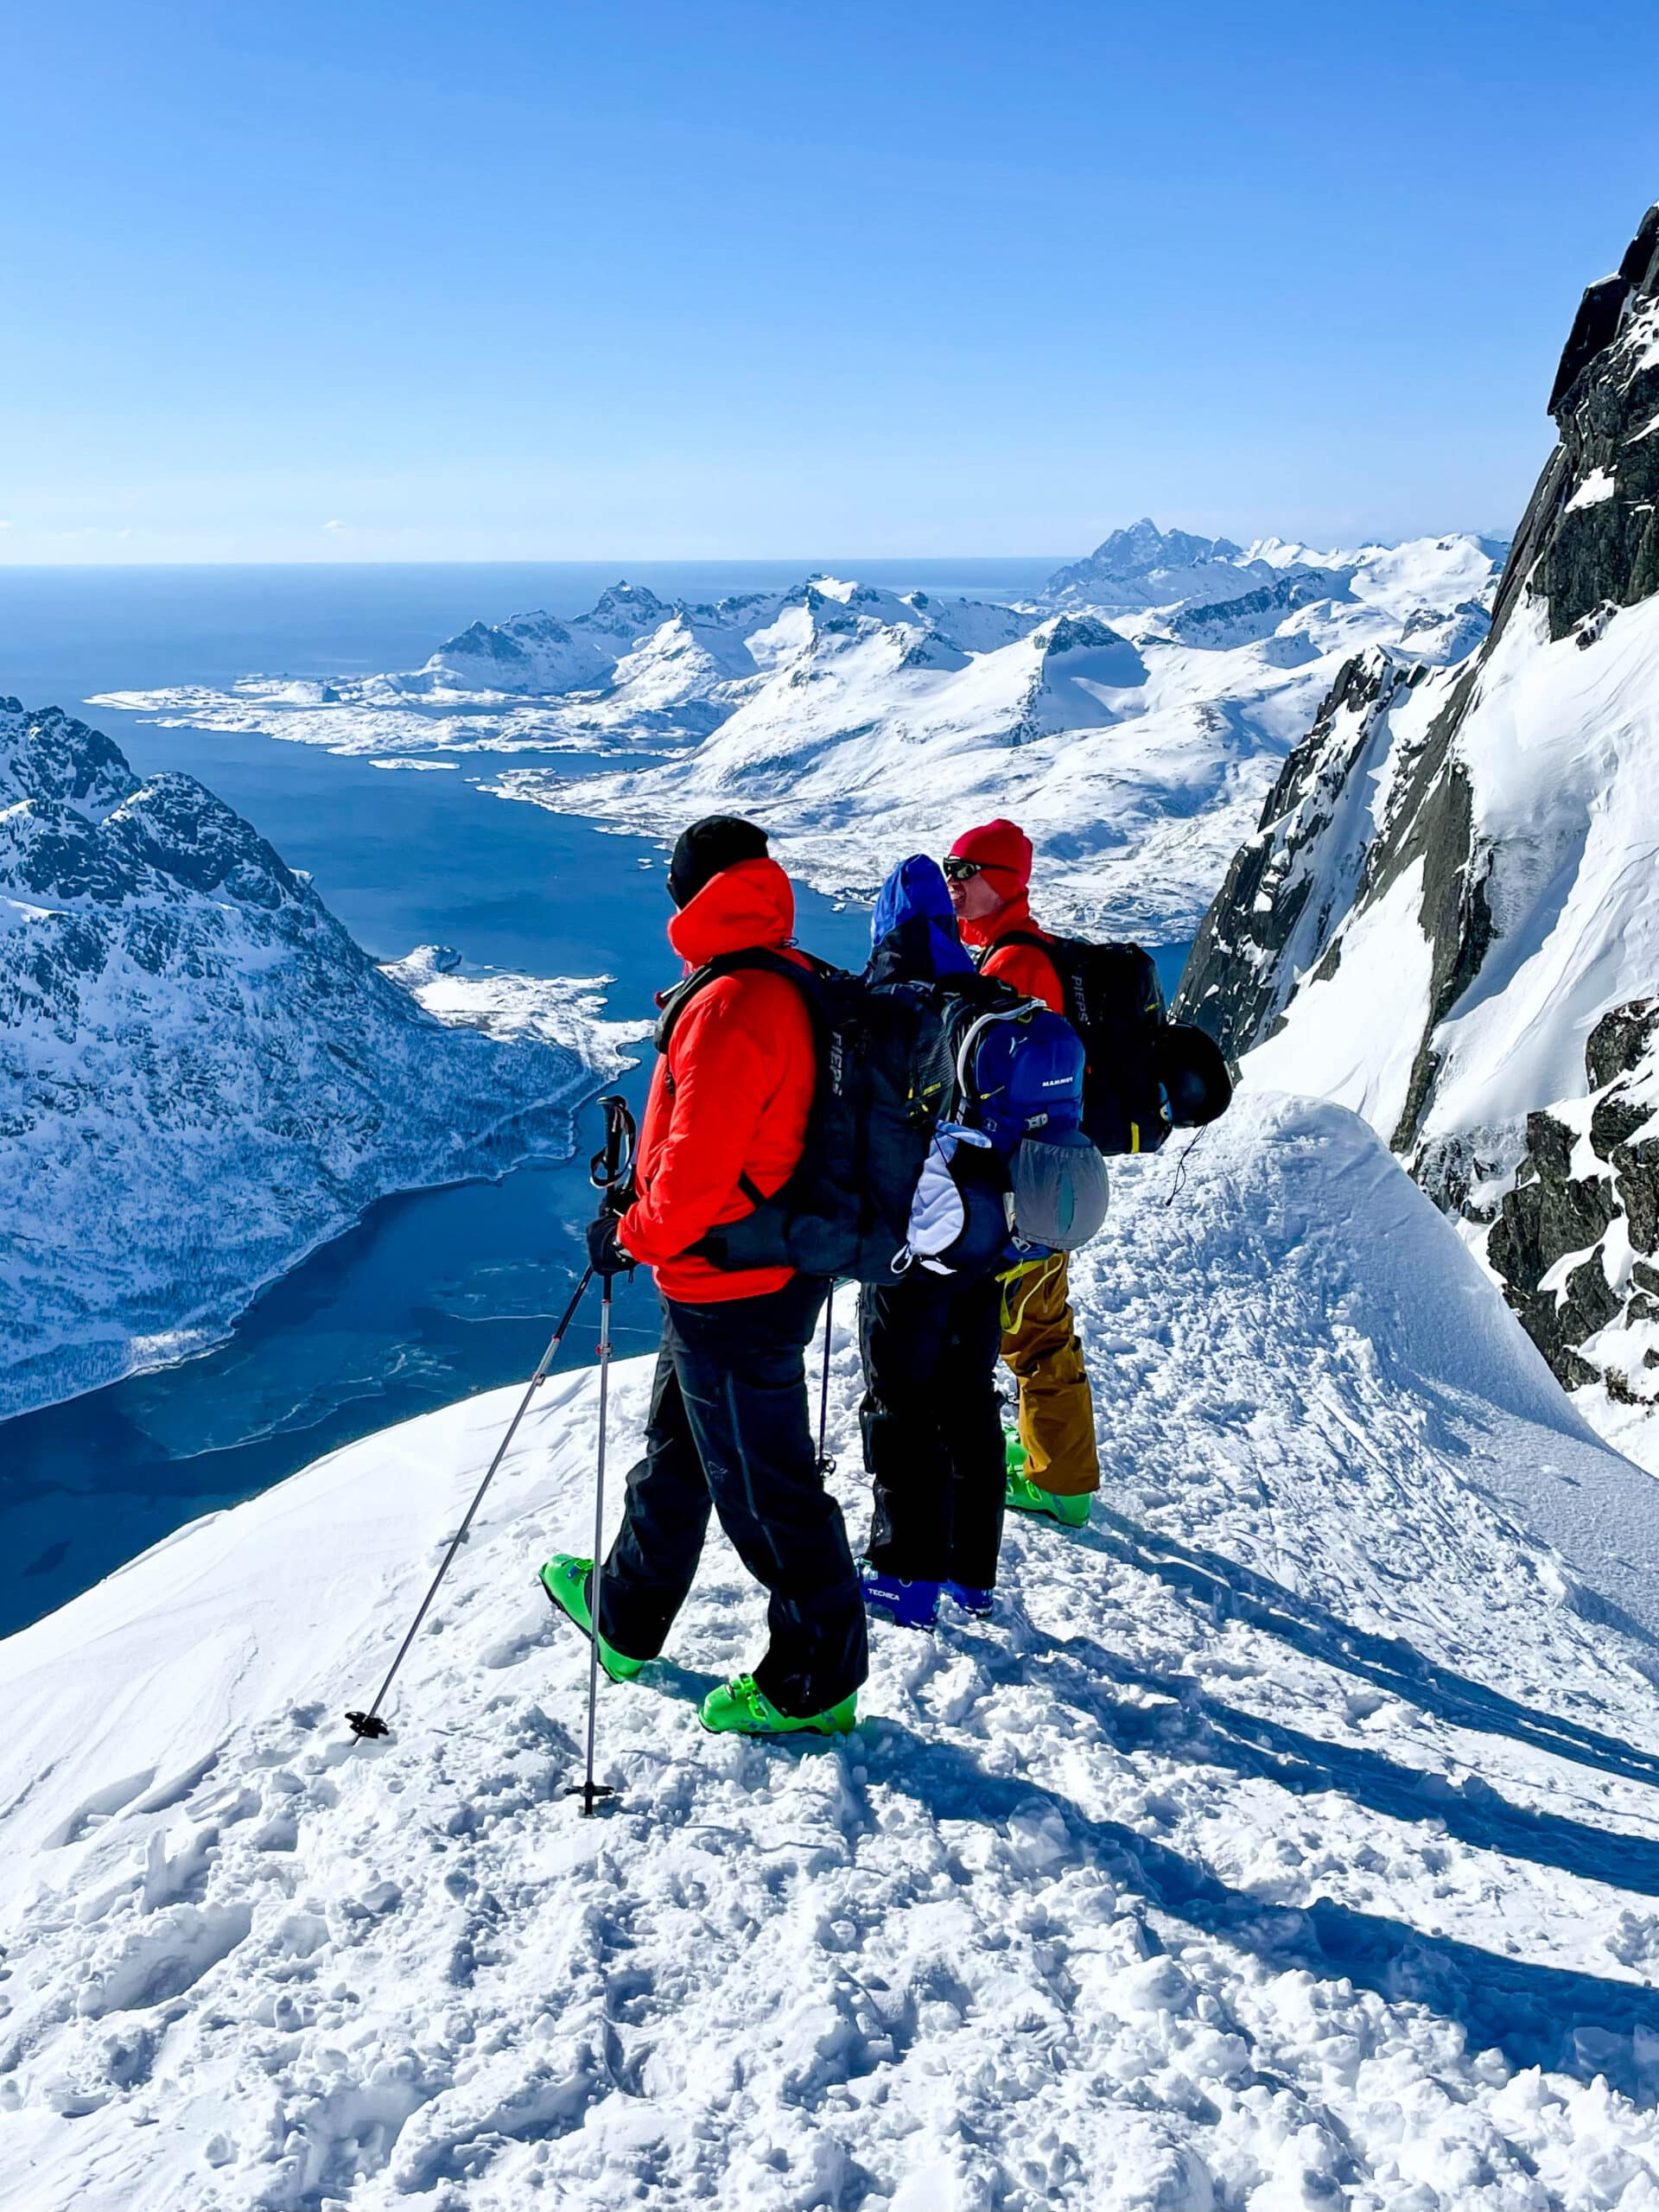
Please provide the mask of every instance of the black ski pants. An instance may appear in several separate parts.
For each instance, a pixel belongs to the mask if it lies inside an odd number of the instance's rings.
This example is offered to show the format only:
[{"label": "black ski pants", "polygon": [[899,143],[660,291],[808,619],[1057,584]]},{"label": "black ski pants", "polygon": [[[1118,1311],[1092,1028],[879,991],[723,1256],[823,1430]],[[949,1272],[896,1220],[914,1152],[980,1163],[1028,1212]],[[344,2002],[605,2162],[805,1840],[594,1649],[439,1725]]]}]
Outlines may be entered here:
[{"label": "black ski pants", "polygon": [[868,1669],[865,1611],[841,1511],[819,1476],[809,1418],[804,1355],[826,1295],[823,1281],[798,1275],[779,1291],[747,1299],[693,1305],[664,1299],[664,1325],[643,1457],[628,1473],[623,1523],[605,1565],[601,1605],[602,1634],[620,1652],[641,1660],[657,1656],[694,1581],[712,1507],[746,1567],[769,1592],[769,1648],[753,1671],[759,1688],[787,1715],[806,1718],[843,1699],[864,1681]]},{"label": "black ski pants", "polygon": [[861,1416],[866,1465],[873,1478],[874,1509],[868,1557],[880,1571],[908,1580],[953,1580],[976,1590],[995,1586],[1002,1528],[1006,1485],[1004,1443],[996,1376],[1001,1342],[1001,1286],[995,1277],[939,1276],[917,1267],[892,1285],[867,1286],[861,1294],[860,1324],[866,1386]]}]

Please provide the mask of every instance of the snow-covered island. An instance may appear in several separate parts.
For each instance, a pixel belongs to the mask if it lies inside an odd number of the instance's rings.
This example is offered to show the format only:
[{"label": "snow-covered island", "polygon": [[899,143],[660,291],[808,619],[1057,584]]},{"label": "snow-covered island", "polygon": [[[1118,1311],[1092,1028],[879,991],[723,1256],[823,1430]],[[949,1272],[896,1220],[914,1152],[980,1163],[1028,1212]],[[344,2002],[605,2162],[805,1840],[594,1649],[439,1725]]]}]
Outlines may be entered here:
[{"label": "snow-covered island", "polygon": [[597,1020],[597,1001],[576,987],[465,976],[429,950],[395,975],[379,969],[252,828],[189,776],[137,776],[110,739],[67,715],[0,698],[0,1096],[5,1172],[0,1198],[0,1416],[65,1397],[213,1342],[257,1289],[388,1192],[502,1172],[532,1152],[568,1150],[570,1110],[618,1061],[617,1033]]}]

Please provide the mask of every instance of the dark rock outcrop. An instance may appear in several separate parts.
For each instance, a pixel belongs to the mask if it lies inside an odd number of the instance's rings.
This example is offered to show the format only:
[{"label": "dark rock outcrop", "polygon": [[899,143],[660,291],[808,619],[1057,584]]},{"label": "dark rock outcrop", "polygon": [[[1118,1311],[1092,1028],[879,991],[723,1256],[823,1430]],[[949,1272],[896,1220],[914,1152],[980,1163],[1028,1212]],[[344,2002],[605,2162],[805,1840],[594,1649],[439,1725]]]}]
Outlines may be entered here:
[{"label": "dark rock outcrop", "polygon": [[1503,1281],[1506,1295],[1564,1386],[1605,1381],[1624,1402],[1659,1402],[1659,1342],[1637,1344],[1630,1334],[1598,1346],[1594,1363],[1580,1350],[1615,1323],[1646,1335],[1659,1319],[1659,1000],[1649,999],[1613,1008],[1593,1030],[1584,1053],[1590,1096],[1528,1118],[1526,1154],[1488,1242],[1488,1257]]},{"label": "dark rock outcrop", "polygon": [[[1615,275],[1586,289],[1555,377],[1549,408],[1561,435],[1522,520],[1495,610],[1495,628],[1502,629],[1524,592],[1548,601],[1550,636],[1561,639],[1601,605],[1632,606],[1659,590],[1659,437],[1645,434],[1659,410],[1659,206],[1649,210]],[[1611,479],[1606,497],[1585,497]]]},{"label": "dark rock outcrop", "polygon": [[1332,928],[1361,894],[1370,852],[1350,803],[1379,746],[1386,746],[1388,709],[1421,672],[1408,671],[1375,648],[1345,663],[1306,739],[1289,754],[1264,804],[1255,836],[1236,855],[1219,894],[1204,918],[1173,1010],[1175,1019],[1198,1023],[1236,1059],[1273,1033],[1300,974],[1314,970],[1328,950]]}]

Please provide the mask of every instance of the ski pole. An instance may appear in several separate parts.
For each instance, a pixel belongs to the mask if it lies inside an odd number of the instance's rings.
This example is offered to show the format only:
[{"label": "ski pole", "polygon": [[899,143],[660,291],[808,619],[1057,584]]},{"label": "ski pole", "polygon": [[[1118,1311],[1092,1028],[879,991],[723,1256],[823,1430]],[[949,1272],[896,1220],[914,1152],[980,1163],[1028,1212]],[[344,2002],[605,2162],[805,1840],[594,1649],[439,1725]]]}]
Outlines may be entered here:
[{"label": "ski pole", "polygon": [[[593,1562],[589,1582],[590,1649],[588,1676],[585,1777],[583,1782],[567,1789],[565,1795],[581,1797],[581,1816],[593,1817],[596,1802],[616,1796],[614,1789],[594,1780],[597,1694],[603,1576],[604,1502],[608,1405],[608,1376],[612,1351],[612,1311],[614,1276],[607,1274],[602,1280],[600,1339],[598,1348],[600,1378]],[[605,1204],[614,1209],[616,1198],[631,1172],[635,1139],[634,1122],[624,1097],[611,1094],[600,1101],[606,1115],[606,1143],[590,1164],[590,1181],[605,1194]]]},{"label": "ski pole", "polygon": [[533,1395],[543,1380],[594,1273],[590,1265],[581,1277],[456,1533],[376,1696],[366,1711],[350,1711],[345,1717],[358,1738],[380,1738],[388,1733],[388,1724],[379,1717],[379,1710],[449,1567],[509,1447]]},{"label": "ski pole", "polygon": [[836,1459],[826,1451],[828,1408],[830,1384],[835,1282],[831,1278],[825,1305],[824,1335],[821,1375],[819,1427],[817,1443],[817,1471],[821,1478],[826,1478],[836,1471]]}]

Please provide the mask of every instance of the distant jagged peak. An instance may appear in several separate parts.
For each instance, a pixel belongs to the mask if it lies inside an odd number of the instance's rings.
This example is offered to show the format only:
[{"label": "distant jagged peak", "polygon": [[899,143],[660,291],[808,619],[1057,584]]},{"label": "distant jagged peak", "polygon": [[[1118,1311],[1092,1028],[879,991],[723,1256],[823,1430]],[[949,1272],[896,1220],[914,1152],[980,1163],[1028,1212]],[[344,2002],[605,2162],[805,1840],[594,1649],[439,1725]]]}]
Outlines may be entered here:
[{"label": "distant jagged peak", "polygon": [[587,613],[574,618],[574,626],[607,626],[618,620],[655,626],[680,609],[680,601],[664,602],[646,587],[632,584],[623,578],[606,588]]},{"label": "distant jagged peak", "polygon": [[1243,548],[1226,537],[1208,538],[1178,529],[1164,531],[1148,516],[1131,525],[1112,531],[1080,566],[1090,566],[1102,573],[1129,576],[1147,575],[1160,569],[1195,565],[1206,562],[1236,561],[1244,557]]},{"label": "distant jagged peak", "polygon": [[551,649],[576,648],[599,636],[631,641],[647,635],[681,612],[677,602],[664,602],[647,588],[620,580],[603,591],[593,607],[582,613],[565,620],[542,609],[522,611],[494,623],[479,620],[441,644],[424,666],[428,671],[440,671],[459,662],[477,661],[515,666]]},{"label": "distant jagged peak", "polygon": [[1275,579],[1287,564],[1252,555],[1228,537],[1205,537],[1182,530],[1164,531],[1148,517],[1113,531],[1084,560],[1059,569],[1049,578],[1040,595],[1046,603],[1095,605],[1109,611],[1179,606],[1198,596],[1212,602]]},{"label": "distant jagged peak", "polygon": [[488,658],[512,658],[528,644],[569,643],[571,632],[565,624],[543,609],[515,613],[494,624],[480,619],[442,643],[427,663],[428,668],[459,656]]},{"label": "distant jagged peak", "polygon": [[1040,594],[1045,603],[1092,607],[1107,613],[1222,608],[1260,589],[1275,589],[1307,579],[1311,596],[1357,597],[1392,605],[1403,588],[1410,601],[1470,597],[1488,586],[1508,550],[1507,541],[1462,531],[1395,542],[1366,542],[1354,548],[1324,550],[1279,536],[1259,537],[1244,548],[1224,537],[1207,538],[1181,531],[1165,531],[1144,518],[1141,523],[1112,532],[1090,556],[1054,572]]},{"label": "distant jagged peak", "polygon": [[1125,645],[1130,642],[1121,632],[1097,615],[1087,613],[1065,613],[1052,618],[1032,632],[1033,639],[1046,653],[1058,655],[1081,650],[1096,650]]}]

